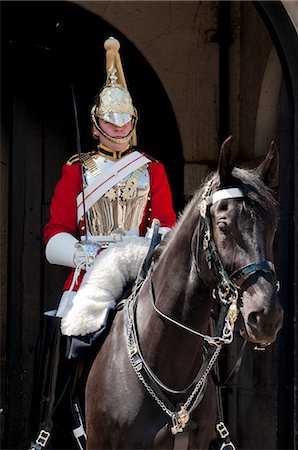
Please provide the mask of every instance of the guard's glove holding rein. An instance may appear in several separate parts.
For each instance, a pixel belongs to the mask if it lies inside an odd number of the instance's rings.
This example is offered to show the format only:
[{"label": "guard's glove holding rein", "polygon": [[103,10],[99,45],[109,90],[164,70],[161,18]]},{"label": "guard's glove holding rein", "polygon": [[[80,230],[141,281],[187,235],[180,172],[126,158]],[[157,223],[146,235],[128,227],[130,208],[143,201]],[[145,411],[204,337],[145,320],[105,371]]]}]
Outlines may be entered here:
[{"label": "guard's glove holding rein", "polygon": [[69,233],[63,232],[55,235],[50,239],[46,247],[45,254],[46,252],[46,258],[49,263],[74,268],[80,267],[80,269],[88,270],[92,265],[96,257],[101,252],[101,246],[97,243],[85,241],[79,241]]}]

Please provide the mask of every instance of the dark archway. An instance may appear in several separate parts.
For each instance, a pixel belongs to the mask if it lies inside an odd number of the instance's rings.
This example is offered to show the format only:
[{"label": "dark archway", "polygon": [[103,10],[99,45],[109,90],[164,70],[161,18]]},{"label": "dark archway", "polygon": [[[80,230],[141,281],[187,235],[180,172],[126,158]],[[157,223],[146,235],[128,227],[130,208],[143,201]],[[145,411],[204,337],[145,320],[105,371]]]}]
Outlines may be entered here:
[{"label": "dark archway", "polygon": [[[21,83],[24,78],[29,80],[33,77],[40,80],[40,100],[44,103],[40,109],[47,110],[47,101],[52,100],[54,108],[53,114],[59,115],[73,129],[73,114],[70,95],[70,83],[74,85],[78,102],[83,150],[93,146],[90,135],[89,111],[95,95],[104,83],[104,56],[103,41],[112,34],[122,42],[121,53],[129,89],[139,112],[140,118],[138,128],[139,144],[140,148],[162,161],[168,166],[171,180],[175,180],[173,186],[176,208],[182,207],[183,189],[183,168],[179,168],[176,164],[182,162],[182,146],[174,113],[167,96],[156,74],[144,57],[128,39],[110,25],[98,17],[73,4],[66,2],[2,2],[2,44],[5,48],[4,56],[10,57],[9,66],[4,69],[4,75],[10,71],[8,81],[13,89]],[[67,158],[76,148],[72,144],[64,150]],[[175,166],[175,172],[172,176],[172,171]],[[172,131],[165,133],[164,129]]]},{"label": "dark archway", "polygon": [[280,200],[279,253],[279,272],[281,280],[281,298],[285,311],[285,323],[279,340],[278,357],[277,428],[277,448],[284,449],[293,449],[297,443],[298,423],[297,407],[298,403],[297,390],[298,366],[297,358],[298,328],[298,309],[296,304],[298,297],[298,229],[297,225],[298,203],[298,64],[298,40],[297,33],[281,1],[259,1],[254,3],[271,36],[279,56],[283,71],[284,77],[281,102],[280,145],[281,162],[280,167],[280,186],[279,190]]},{"label": "dark archway", "polygon": [[[122,58],[129,88],[139,113],[139,145],[141,149],[164,163],[170,180],[177,212],[183,205],[183,166],[182,147],[175,117],[167,96],[156,74],[135,46],[109,24],[78,6],[69,2],[1,2],[1,107],[2,131],[9,167],[8,178],[9,210],[8,214],[7,277],[7,300],[3,298],[2,321],[6,326],[6,353],[3,357],[2,385],[2,398],[5,412],[2,416],[2,448],[22,448],[30,443],[32,436],[29,424],[29,413],[33,382],[32,377],[34,350],[43,310],[55,307],[65,275],[63,268],[51,267],[45,263],[42,240],[43,228],[49,216],[49,205],[54,187],[61,173],[61,166],[72,154],[76,153],[74,118],[70,86],[74,85],[78,106],[81,137],[83,151],[91,150],[94,144],[90,136],[89,110],[95,95],[104,83],[104,56],[103,41],[112,34],[122,42]],[[164,129],[172,131],[165,135]]]}]

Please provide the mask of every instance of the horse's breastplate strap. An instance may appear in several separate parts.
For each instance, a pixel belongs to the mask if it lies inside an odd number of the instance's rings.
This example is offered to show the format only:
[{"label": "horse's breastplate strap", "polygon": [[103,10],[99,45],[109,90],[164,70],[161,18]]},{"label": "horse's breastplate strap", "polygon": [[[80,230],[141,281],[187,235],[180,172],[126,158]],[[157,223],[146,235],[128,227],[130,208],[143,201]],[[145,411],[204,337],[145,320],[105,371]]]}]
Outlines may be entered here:
[{"label": "horse's breastplate strap", "polygon": [[[124,233],[133,229],[137,229],[141,223],[145,207],[148,200],[148,195],[150,186],[148,164],[144,165],[127,176],[110,189],[86,212],[87,226],[89,233],[94,236],[102,235],[107,236],[118,230]],[[85,180],[88,185],[93,182],[95,177],[102,173],[111,166],[115,162],[100,155],[93,155],[84,163],[84,168]]]}]

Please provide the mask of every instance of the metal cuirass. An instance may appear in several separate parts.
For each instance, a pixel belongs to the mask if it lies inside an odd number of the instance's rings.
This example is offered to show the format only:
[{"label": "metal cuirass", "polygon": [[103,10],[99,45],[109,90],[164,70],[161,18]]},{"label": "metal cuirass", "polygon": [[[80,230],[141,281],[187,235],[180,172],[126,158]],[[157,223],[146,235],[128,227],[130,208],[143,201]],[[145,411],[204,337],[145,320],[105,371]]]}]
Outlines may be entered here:
[{"label": "metal cuirass", "polygon": [[[109,236],[115,233],[123,235],[132,230],[137,230],[141,222],[146,204],[148,200],[148,195],[150,186],[148,164],[146,164],[134,171],[107,191],[86,213],[86,219],[88,232],[92,236]],[[115,161],[98,154],[85,154],[83,160],[84,175],[86,185],[90,185],[99,174],[104,173]]]}]

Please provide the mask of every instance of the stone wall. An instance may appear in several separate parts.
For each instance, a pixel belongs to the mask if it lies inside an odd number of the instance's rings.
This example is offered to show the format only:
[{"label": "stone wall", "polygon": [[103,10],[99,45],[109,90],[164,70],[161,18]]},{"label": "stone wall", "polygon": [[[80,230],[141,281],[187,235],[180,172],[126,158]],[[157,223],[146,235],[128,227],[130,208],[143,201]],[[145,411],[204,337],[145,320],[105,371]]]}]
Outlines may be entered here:
[{"label": "stone wall", "polygon": [[[80,1],[76,3],[110,23],[128,38],[145,57],[157,74],[166,92],[174,110],[180,133],[183,148],[184,164],[184,193],[186,198],[216,164],[219,146],[219,92],[226,87],[221,85],[220,74],[220,39],[218,26],[219,16],[218,2],[209,1],[199,2],[192,1],[154,2],[127,1],[99,2]],[[241,161],[248,161],[267,152],[271,137],[263,139],[259,137],[256,150],[255,143],[256,121],[265,70],[273,45],[268,33],[251,2],[230,2],[229,45],[227,65],[229,76],[226,111],[228,115],[228,134],[233,134],[235,145],[239,146]],[[271,75],[274,80],[268,87],[274,91],[274,97],[278,98],[280,82],[280,72]],[[276,113],[271,128],[276,127]],[[266,114],[261,120],[268,121]],[[279,104],[274,104],[276,112]],[[276,133],[271,138],[276,138]]]}]

